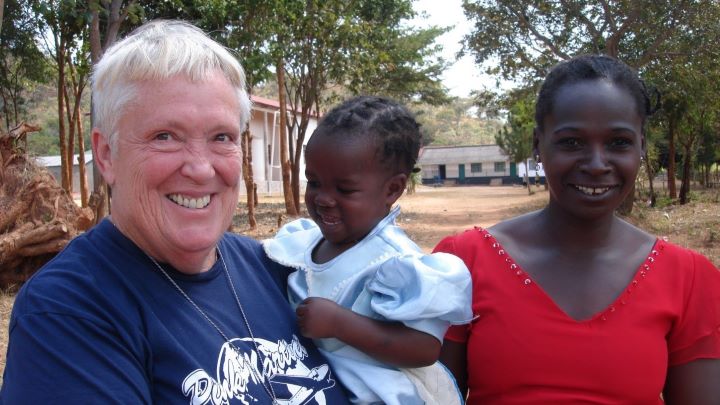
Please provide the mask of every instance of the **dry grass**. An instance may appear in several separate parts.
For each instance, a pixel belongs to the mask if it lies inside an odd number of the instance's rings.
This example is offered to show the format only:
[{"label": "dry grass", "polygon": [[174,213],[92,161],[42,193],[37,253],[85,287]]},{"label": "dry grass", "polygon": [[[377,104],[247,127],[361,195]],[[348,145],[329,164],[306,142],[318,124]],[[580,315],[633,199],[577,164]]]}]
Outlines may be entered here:
[{"label": "dry grass", "polygon": [[0,290],[0,363],[0,386],[2,386],[2,376],[5,365],[6,350],[8,339],[8,325],[10,314],[14,300],[14,294],[10,294],[4,291]]},{"label": "dry grass", "polygon": [[[428,251],[444,236],[461,231],[476,225],[487,227],[503,219],[539,208],[547,201],[548,196],[546,191],[539,189],[532,195],[528,195],[526,189],[519,187],[486,187],[443,187],[439,188],[419,187],[416,194],[403,196],[400,201],[403,211],[400,217],[400,224],[421,247]],[[720,190],[694,191],[693,201],[685,205],[667,205],[662,208],[650,208],[639,204],[628,220],[655,235],[668,237],[671,242],[697,250],[708,257],[715,265],[720,267]],[[256,216],[258,223],[257,229],[251,231],[246,224],[243,206],[234,220],[233,231],[259,239],[271,237],[277,232],[279,218],[283,224],[290,219],[283,215],[284,205],[282,197],[261,197]],[[0,385],[2,385],[2,372],[4,368],[7,342],[8,321],[14,298],[12,294],[0,291]]]},{"label": "dry grass", "polygon": [[[692,193],[692,200],[686,205],[673,204],[658,208],[652,208],[641,205],[636,208],[627,220],[651,233],[660,237],[667,237],[670,242],[696,250],[710,259],[720,269],[720,189],[711,189],[709,190],[697,190]],[[660,201],[661,205],[667,201]]]}]

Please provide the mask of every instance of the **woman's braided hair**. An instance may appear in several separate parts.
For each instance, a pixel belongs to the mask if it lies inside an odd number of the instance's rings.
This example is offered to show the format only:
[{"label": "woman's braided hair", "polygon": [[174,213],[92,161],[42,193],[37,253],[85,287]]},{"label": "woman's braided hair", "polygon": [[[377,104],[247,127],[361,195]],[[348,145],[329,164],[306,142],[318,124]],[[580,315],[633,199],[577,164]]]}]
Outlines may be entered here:
[{"label": "woman's braided hair", "polygon": [[592,80],[605,79],[628,90],[634,100],[642,120],[643,129],[647,117],[654,113],[659,106],[659,93],[655,91],[650,91],[632,68],[618,59],[605,55],[582,55],[562,62],[555,66],[550,72],[543,83],[539,92],[536,105],[535,119],[537,127],[542,131],[544,118],[552,111],[556,94],[563,85]]}]

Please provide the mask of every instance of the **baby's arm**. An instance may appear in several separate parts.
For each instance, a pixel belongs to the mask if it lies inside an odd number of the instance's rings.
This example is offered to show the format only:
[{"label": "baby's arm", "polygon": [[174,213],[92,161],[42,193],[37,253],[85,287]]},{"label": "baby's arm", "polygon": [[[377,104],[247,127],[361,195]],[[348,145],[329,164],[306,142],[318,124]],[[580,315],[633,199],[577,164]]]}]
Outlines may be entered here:
[{"label": "baby's arm", "polygon": [[439,359],[441,342],[432,335],[406,326],[400,322],[390,322],[377,320],[358,314],[327,299],[315,297],[309,297],[298,306],[296,311],[301,332],[305,337],[314,338],[336,338],[378,360],[402,368],[411,368],[429,366]]}]

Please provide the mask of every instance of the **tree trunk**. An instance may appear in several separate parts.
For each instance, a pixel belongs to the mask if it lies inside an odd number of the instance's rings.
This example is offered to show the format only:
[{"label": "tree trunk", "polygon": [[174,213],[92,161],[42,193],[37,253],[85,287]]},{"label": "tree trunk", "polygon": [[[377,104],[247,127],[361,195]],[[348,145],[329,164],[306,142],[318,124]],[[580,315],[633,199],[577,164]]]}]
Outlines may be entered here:
[{"label": "tree trunk", "polygon": [[2,95],[3,106],[2,104],[3,113],[5,117],[6,130],[9,130],[11,127],[10,118],[10,114],[8,109],[8,105],[7,98],[4,92],[0,92],[1,97]]},{"label": "tree trunk", "polygon": [[703,170],[704,186],[705,188],[709,188],[710,182],[710,164],[703,164],[702,166]]},{"label": "tree trunk", "polygon": [[689,142],[683,146],[685,146],[684,150],[685,156],[683,160],[683,166],[681,186],[679,198],[681,206],[685,204],[689,201],[690,178],[691,164],[692,158],[691,154],[692,148],[692,142]]},{"label": "tree trunk", "polygon": [[70,121],[70,140],[69,145],[71,162],[69,175],[71,180],[71,190],[74,186],[72,180],[74,149],[74,141],[77,140],[79,153],[78,166],[79,164],[79,182],[81,207],[87,207],[88,197],[87,180],[85,172],[85,152],[82,119],[81,103],[87,76],[73,67],[72,62],[68,57],[68,63],[72,87],[73,105],[72,114],[70,114],[69,103],[70,99],[66,93],[65,97],[67,101],[66,106],[68,110],[68,118]]},{"label": "tree trunk", "polygon": [[532,193],[531,184],[530,186],[529,179],[529,174],[528,172],[529,168],[527,162],[527,160],[525,160],[524,164],[525,168],[525,172],[523,177],[524,179],[524,181],[527,187],[528,195],[531,195]]},{"label": "tree trunk", "polygon": [[[136,0],[130,0],[122,11],[122,6],[123,0],[112,0],[108,5],[107,1],[98,3],[108,11],[108,17],[105,34],[104,43],[102,40],[100,31],[99,12],[96,8],[91,8],[91,19],[89,36],[91,60],[93,66],[101,59],[103,52],[116,42],[118,33],[121,25],[126,18],[129,12]],[[96,198],[94,209],[96,215],[95,220],[97,223],[110,213],[110,201],[111,191],[103,179],[97,166],[95,157],[93,154],[93,194]],[[91,111],[91,127],[95,127],[94,118]]]},{"label": "tree trunk", "polygon": [[253,180],[252,163],[251,151],[252,147],[252,138],[248,125],[241,136],[242,162],[242,168],[246,194],[246,200],[248,223],[252,230],[256,229],[257,225],[255,214],[255,207],[254,194],[255,184]]},{"label": "tree trunk", "polygon": [[651,208],[656,206],[656,198],[653,181],[654,175],[650,162],[649,158],[645,158],[645,165],[648,179],[649,183],[650,204]]},{"label": "tree trunk", "polygon": [[76,125],[78,135],[79,167],[80,192],[81,206],[84,208],[88,206],[89,193],[86,170],[84,137],[81,112],[79,107],[79,103],[76,104],[77,111],[75,115],[77,120]]},{"label": "tree trunk", "polygon": [[3,18],[4,2],[4,1],[5,0],[0,0],[0,34],[1,32]]},{"label": "tree trunk", "polygon": [[[66,168],[69,181],[68,187],[66,189],[72,198],[73,188],[74,190],[73,178],[74,156],[75,126],[76,120],[72,113],[75,111],[75,106],[71,107],[69,94],[67,90],[67,86],[63,84],[63,88],[65,103],[65,107],[68,125],[67,148],[66,152],[67,154],[67,160],[69,163]],[[73,76],[72,67],[68,62],[69,71],[70,75]],[[79,100],[75,99],[75,104],[79,103]],[[75,94],[73,88],[73,95]]]},{"label": "tree trunk", "polygon": [[[101,219],[109,214],[109,196],[107,192],[107,186],[100,172],[96,162],[95,152],[93,149],[93,192],[88,199],[88,203],[95,213],[95,224],[99,223]],[[91,8],[91,20],[89,36],[91,60],[93,66],[97,64],[101,57],[103,52],[99,22],[99,11],[95,8]],[[91,128],[95,128],[95,123],[94,114],[92,106],[93,102],[91,96]]]},{"label": "tree trunk", "polygon": [[279,103],[280,111],[279,118],[280,122],[279,124],[280,132],[279,136],[280,142],[280,157],[282,176],[283,189],[286,211],[289,216],[297,216],[298,212],[295,208],[293,193],[291,185],[291,166],[288,160],[288,155],[287,128],[286,124],[287,114],[287,107],[285,97],[284,64],[283,59],[278,59],[276,69],[279,93]]},{"label": "tree trunk", "polygon": [[295,158],[293,162],[291,171],[292,177],[291,185],[293,190],[293,201],[295,208],[296,212],[300,213],[300,167],[302,148],[302,140],[298,137],[298,144],[295,150]]},{"label": "tree trunk", "polygon": [[673,199],[677,198],[677,193],[675,181],[676,162],[675,161],[675,134],[677,126],[677,119],[675,116],[671,116],[669,121],[668,142],[668,163],[667,176],[668,192],[669,198]]},{"label": "tree trunk", "polygon": [[64,116],[65,112],[64,91],[65,73],[64,40],[60,38],[60,42],[57,47],[56,52],[56,59],[58,66],[57,93],[58,101],[58,132],[61,160],[61,185],[63,189],[70,190],[70,180],[67,175],[68,171],[67,168],[69,163],[67,157],[67,145],[65,129],[65,121]]}]

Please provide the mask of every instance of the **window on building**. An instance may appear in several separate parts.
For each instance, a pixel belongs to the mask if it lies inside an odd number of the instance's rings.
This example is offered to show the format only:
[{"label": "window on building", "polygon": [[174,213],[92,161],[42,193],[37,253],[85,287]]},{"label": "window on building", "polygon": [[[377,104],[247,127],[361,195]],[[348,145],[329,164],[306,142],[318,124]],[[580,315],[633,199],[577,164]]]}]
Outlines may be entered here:
[{"label": "window on building", "polygon": [[480,163],[471,163],[471,173],[478,173],[482,172],[482,164]]},{"label": "window on building", "polygon": [[505,172],[506,168],[506,163],[504,162],[494,162],[494,171],[497,172]]}]

